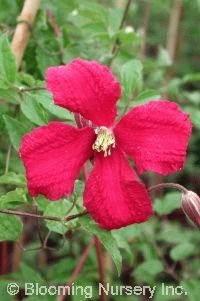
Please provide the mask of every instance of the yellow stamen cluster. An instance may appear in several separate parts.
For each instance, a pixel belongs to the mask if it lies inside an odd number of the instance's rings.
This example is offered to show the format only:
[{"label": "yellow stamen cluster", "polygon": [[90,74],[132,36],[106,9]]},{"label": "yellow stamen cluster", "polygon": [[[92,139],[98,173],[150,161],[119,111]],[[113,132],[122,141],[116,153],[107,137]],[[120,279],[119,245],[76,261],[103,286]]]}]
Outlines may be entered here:
[{"label": "yellow stamen cluster", "polygon": [[95,132],[97,135],[97,137],[92,147],[93,147],[93,150],[95,150],[98,152],[104,151],[104,157],[108,156],[106,155],[111,155],[111,147],[114,148],[115,146],[115,139],[114,135],[111,130],[103,126],[101,127],[96,129]]}]

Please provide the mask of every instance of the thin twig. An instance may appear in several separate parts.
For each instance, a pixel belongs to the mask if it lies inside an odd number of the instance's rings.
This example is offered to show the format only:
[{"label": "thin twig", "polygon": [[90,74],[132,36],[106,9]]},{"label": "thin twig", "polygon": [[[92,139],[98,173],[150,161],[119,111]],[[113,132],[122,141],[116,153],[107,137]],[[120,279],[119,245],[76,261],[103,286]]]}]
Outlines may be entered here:
[{"label": "thin twig", "polygon": [[18,211],[6,209],[0,209],[0,213],[9,214],[11,214],[21,216],[31,217],[39,219],[50,220],[54,221],[63,222],[65,223],[74,219],[88,214],[88,212],[89,211],[85,210],[83,212],[69,216],[64,218],[60,218],[51,216],[45,216],[37,214],[25,212]]},{"label": "thin twig", "polygon": [[51,25],[54,31],[56,37],[60,37],[61,36],[61,32],[57,23],[56,22],[53,12],[49,9],[47,11],[47,15],[49,22]]},{"label": "thin twig", "polygon": [[[119,50],[120,44],[120,39],[118,38],[117,37],[112,48],[111,52],[111,56],[109,61],[108,66],[110,66],[113,60],[117,54]],[[128,0],[126,5],[124,11],[121,22],[119,28],[120,31],[123,27],[128,14],[128,13],[132,0]]]},{"label": "thin twig", "polygon": [[[65,286],[69,291],[69,289],[73,283],[77,278],[89,254],[89,253],[95,242],[94,236],[88,245],[83,252],[80,259],[75,268],[71,276],[65,285]],[[63,301],[68,293],[65,288],[62,294],[63,295],[58,296],[57,300],[55,301]]]},{"label": "thin twig", "polygon": [[73,197],[73,201],[72,204],[66,213],[66,216],[68,216],[75,206],[77,201],[77,199],[74,195]]}]

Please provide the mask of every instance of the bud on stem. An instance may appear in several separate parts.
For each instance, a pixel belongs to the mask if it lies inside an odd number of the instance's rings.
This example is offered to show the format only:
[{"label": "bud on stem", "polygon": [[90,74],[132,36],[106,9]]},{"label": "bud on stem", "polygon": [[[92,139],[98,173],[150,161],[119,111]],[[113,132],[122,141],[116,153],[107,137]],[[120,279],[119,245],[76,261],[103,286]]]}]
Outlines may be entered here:
[{"label": "bud on stem", "polygon": [[181,203],[182,208],[184,212],[192,222],[200,228],[200,197],[195,193],[191,191],[187,191],[187,192],[182,194]]}]

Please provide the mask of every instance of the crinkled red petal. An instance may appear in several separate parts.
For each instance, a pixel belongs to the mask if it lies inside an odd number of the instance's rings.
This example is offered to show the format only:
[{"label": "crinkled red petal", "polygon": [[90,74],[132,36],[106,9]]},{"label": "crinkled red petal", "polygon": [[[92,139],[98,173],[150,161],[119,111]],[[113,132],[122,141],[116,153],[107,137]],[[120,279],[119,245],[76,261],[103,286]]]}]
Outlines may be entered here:
[{"label": "crinkled red petal", "polygon": [[75,179],[76,179],[83,164],[93,154],[92,145],[95,139],[95,135],[93,129],[89,128],[78,129],[70,125],[65,124],[61,122],[52,122],[45,126],[39,127],[23,137],[22,144],[20,148],[20,154],[23,160],[25,167],[30,195],[35,196],[41,194],[52,200],[56,200],[64,196],[70,195],[73,191]]},{"label": "crinkled red petal", "polygon": [[79,58],[73,61],[68,65],[48,68],[46,75],[46,80],[47,88],[53,95],[54,100],[56,104],[69,110],[75,113],[80,113],[84,118],[92,121],[95,125],[100,126],[102,125],[107,126],[111,126],[117,114],[116,102],[121,96],[121,91],[120,86],[108,68],[95,61],[86,61]]},{"label": "crinkled red petal", "polygon": [[134,161],[139,172],[143,172],[150,170],[165,175],[175,172],[183,168],[184,163],[186,156],[186,150],[189,137],[191,133],[192,125],[189,119],[189,114],[182,112],[176,103],[167,101],[151,101],[146,104],[135,107],[122,118],[115,127],[114,131],[116,138],[116,142],[127,154],[131,156]]},{"label": "crinkled red petal", "polygon": [[135,173],[129,165],[127,160],[119,149],[113,149],[110,156],[104,157],[102,153],[95,153],[94,167],[88,179],[84,193],[84,204],[94,220],[102,227],[108,230],[115,229],[135,223],[145,222],[152,213],[152,205],[145,186],[138,181]]}]

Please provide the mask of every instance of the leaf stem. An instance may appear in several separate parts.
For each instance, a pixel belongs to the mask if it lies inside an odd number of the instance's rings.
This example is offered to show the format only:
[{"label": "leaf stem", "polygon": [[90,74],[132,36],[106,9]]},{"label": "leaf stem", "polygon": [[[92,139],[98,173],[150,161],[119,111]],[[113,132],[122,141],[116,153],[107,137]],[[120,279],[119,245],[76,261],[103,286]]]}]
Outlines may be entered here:
[{"label": "leaf stem", "polygon": [[179,184],[173,183],[161,183],[154,186],[150,186],[152,187],[148,188],[148,192],[152,192],[151,191],[160,189],[169,187],[170,188],[178,189],[179,190],[183,193],[184,193],[184,194],[188,192],[188,190],[186,188]]}]

